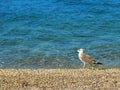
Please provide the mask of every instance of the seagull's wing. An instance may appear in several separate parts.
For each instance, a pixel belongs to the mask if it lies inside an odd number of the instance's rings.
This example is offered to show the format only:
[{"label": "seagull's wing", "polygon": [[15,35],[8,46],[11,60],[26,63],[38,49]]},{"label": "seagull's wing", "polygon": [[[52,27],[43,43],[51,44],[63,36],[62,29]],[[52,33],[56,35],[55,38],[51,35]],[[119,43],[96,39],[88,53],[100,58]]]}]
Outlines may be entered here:
[{"label": "seagull's wing", "polygon": [[84,55],[82,57],[85,62],[91,64],[95,64],[96,63],[95,59],[90,56],[86,54],[82,54]]}]

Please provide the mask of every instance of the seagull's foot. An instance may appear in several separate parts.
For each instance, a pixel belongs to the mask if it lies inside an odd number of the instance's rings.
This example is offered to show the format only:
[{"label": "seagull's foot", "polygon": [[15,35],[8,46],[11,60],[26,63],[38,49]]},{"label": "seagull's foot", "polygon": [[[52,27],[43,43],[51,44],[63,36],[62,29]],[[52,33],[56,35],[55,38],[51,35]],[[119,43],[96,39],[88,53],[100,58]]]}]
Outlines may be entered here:
[{"label": "seagull's foot", "polygon": [[85,66],[83,66],[83,69],[85,69]]},{"label": "seagull's foot", "polygon": [[94,70],[96,69],[92,66],[91,69]]}]

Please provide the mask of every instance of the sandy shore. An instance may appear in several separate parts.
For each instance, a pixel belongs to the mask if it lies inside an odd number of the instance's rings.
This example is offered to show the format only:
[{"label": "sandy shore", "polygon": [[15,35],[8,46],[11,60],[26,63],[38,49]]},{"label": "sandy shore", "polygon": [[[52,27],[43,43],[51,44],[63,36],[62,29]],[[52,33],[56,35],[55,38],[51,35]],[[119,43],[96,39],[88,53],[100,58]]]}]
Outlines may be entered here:
[{"label": "sandy shore", "polygon": [[120,90],[120,69],[109,69],[99,70],[81,69],[34,69],[36,70],[28,69],[0,69],[0,90]]}]

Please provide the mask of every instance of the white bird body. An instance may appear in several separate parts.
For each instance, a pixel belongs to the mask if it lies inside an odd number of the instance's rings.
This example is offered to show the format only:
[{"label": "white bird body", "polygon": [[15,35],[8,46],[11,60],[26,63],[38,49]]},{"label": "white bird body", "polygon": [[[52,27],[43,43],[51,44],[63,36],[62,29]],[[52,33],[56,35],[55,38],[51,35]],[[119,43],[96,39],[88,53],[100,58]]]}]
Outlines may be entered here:
[{"label": "white bird body", "polygon": [[83,58],[82,57],[83,51],[80,51],[78,54],[79,59],[83,62],[85,61],[81,59]]}]

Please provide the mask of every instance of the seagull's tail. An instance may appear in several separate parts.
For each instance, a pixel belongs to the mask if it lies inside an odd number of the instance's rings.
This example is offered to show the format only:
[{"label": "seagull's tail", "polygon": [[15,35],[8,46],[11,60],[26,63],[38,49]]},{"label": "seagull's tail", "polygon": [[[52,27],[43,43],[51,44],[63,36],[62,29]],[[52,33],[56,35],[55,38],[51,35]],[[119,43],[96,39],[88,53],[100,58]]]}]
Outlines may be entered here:
[{"label": "seagull's tail", "polygon": [[102,65],[103,63],[98,62],[94,62],[94,64],[98,64]]},{"label": "seagull's tail", "polygon": [[104,63],[97,62],[94,64],[98,64],[102,65]]}]

